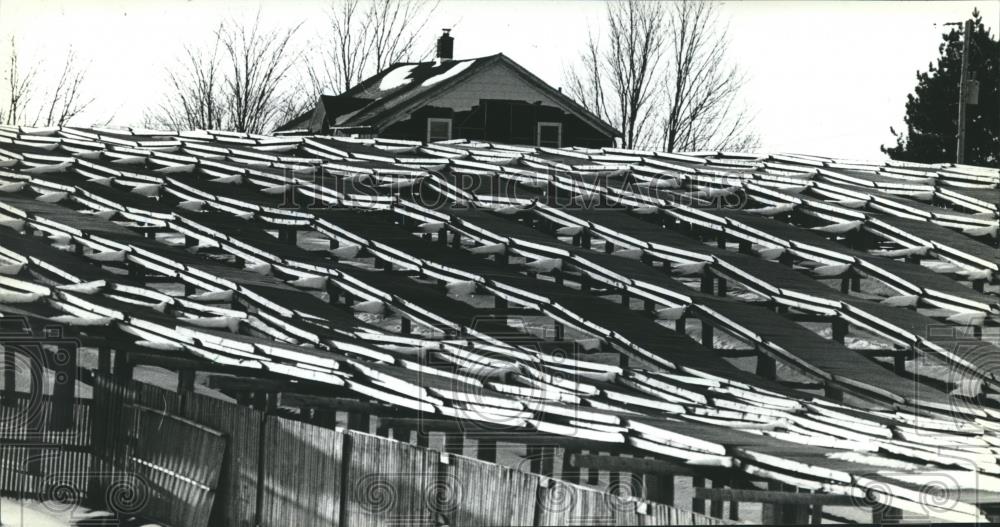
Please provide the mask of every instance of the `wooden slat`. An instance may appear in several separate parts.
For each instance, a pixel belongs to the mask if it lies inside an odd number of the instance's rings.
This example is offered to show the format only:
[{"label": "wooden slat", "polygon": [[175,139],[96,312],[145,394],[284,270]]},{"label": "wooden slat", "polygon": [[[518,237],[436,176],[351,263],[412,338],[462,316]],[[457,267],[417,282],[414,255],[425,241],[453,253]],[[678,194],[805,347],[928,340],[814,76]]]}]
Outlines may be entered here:
[{"label": "wooden slat", "polygon": [[261,445],[262,451],[260,511],[261,527],[294,525],[308,527],[340,525],[342,496],[344,434],[333,430],[270,415],[264,421],[264,439]]}]

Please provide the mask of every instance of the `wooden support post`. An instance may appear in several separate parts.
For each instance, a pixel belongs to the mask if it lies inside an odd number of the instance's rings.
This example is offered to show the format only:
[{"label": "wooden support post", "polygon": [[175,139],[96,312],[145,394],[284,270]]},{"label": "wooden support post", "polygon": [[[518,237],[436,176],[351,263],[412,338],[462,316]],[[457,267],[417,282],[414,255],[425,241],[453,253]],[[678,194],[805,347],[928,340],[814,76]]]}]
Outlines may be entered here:
[{"label": "wooden support post", "polygon": [[832,338],[835,342],[844,343],[846,335],[848,334],[849,329],[849,325],[847,321],[839,317],[832,320],[831,324]]},{"label": "wooden support post", "polygon": [[646,474],[644,477],[644,485],[646,492],[646,499],[654,502],[674,506],[674,476],[667,474]]},{"label": "wooden support post", "polygon": [[700,286],[700,292],[708,294],[714,294],[714,278],[710,270],[706,264],[702,272]]},{"label": "wooden support post", "polygon": [[823,508],[822,504],[815,504],[811,506],[810,517],[810,523],[813,525],[818,525],[822,524]]},{"label": "wooden support post", "polygon": [[4,374],[3,401],[5,406],[16,406],[16,353],[12,345],[4,347]]},{"label": "wooden support post", "polygon": [[114,357],[114,374],[117,380],[122,381],[131,381],[132,379],[134,365],[128,360],[128,352],[122,349],[116,349]]},{"label": "wooden support post", "polygon": [[392,429],[392,439],[406,443],[411,443],[412,441],[411,437],[412,433],[412,429],[408,427],[402,426],[394,426]]},{"label": "wooden support post", "polygon": [[313,420],[316,425],[332,429],[337,426],[337,414],[336,410],[322,407],[315,407],[313,413]]},{"label": "wooden support post", "polygon": [[777,378],[776,371],[776,363],[775,359],[758,350],[756,368],[756,374],[767,379],[774,380]]},{"label": "wooden support post", "polygon": [[293,227],[280,227],[279,230],[279,239],[283,242],[288,244],[293,245],[297,243],[297,230]]},{"label": "wooden support post", "polygon": [[[776,503],[762,503],[761,524],[766,525],[774,525],[783,523],[783,521],[781,505]],[[782,488],[782,484],[774,482],[768,482],[768,489],[772,491],[780,491]]]},{"label": "wooden support post", "polygon": [[554,477],[554,456],[555,446],[540,446],[540,474],[547,477]]},{"label": "wooden support post", "polygon": [[714,347],[714,327],[703,319],[701,321],[701,334],[702,345],[710,349]]},{"label": "wooden support post", "polygon": [[620,491],[621,481],[621,472],[615,471],[609,471],[608,480],[608,492],[614,495],[619,496],[621,495]]},{"label": "wooden support post", "polygon": [[557,321],[554,324],[554,328],[555,340],[564,340],[565,336],[565,328],[563,324]]},{"label": "wooden support post", "polygon": [[437,231],[437,242],[443,245],[447,244],[448,238],[448,231],[447,227],[443,227]]},{"label": "wooden support post", "polygon": [[[697,497],[697,495],[692,501],[692,511],[696,513],[705,514],[705,500]],[[706,481],[704,477],[694,477],[692,483],[692,487],[696,489],[700,487],[703,488],[706,486],[705,483]],[[763,523],[767,523],[766,521]]]},{"label": "wooden support post", "polygon": [[730,501],[729,519],[735,521],[739,521],[739,501]]},{"label": "wooden support post", "polygon": [[975,291],[979,293],[983,293],[984,291],[986,280],[984,279],[977,279],[972,281],[972,287]]},{"label": "wooden support post", "polygon": [[752,254],[752,246],[751,242],[747,241],[739,241],[739,247],[738,251],[743,254]]},{"label": "wooden support post", "polygon": [[809,519],[809,514],[811,506],[807,504],[787,504],[782,506],[782,523],[787,524],[804,525],[808,523]]},{"label": "wooden support post", "polygon": [[445,434],[445,451],[451,454],[462,455],[464,450],[464,437],[461,431],[457,432],[450,432]]},{"label": "wooden support post", "polygon": [[105,374],[111,374],[111,349],[107,346],[98,346],[98,372]]},{"label": "wooden support post", "polygon": [[644,478],[642,474],[635,473],[631,473],[629,477],[630,479],[630,487],[629,485],[630,496],[639,499],[645,499],[646,495],[646,489],[644,483]]},{"label": "wooden support post", "polygon": [[59,345],[55,352],[54,362],[55,366],[55,380],[52,393],[52,405],[50,417],[50,429],[59,431],[71,429],[73,425],[73,416],[76,380],[77,376],[77,345],[68,343]]},{"label": "wooden support post", "polygon": [[627,292],[623,291],[622,291],[620,295],[620,304],[625,307],[628,308],[630,307],[630,296]]},{"label": "wooden support post", "polygon": [[452,237],[451,244],[452,247],[456,248],[460,248],[461,246],[461,241],[462,237],[460,232],[455,232]]},{"label": "wooden support post", "polygon": [[[710,510],[709,515],[715,518],[723,518],[724,514],[724,507],[725,501],[718,499],[714,499],[710,501]],[[718,480],[712,480],[712,488],[719,488],[725,486]]]},{"label": "wooden support post", "polygon": [[410,335],[412,332],[412,324],[410,319],[405,316],[401,318],[400,326],[400,330],[401,334],[406,335]]},{"label": "wooden support post", "polygon": [[898,374],[906,374],[906,361],[908,353],[908,349],[901,349],[897,350],[894,356],[894,372]]},{"label": "wooden support post", "polygon": [[569,448],[562,448],[562,476],[560,478],[570,483],[579,483],[581,472],[579,468],[573,466],[571,460],[573,453],[573,449]]},{"label": "wooden support post", "polygon": [[421,427],[415,428],[415,433],[416,445],[423,448],[429,448],[429,439],[430,441],[429,431]]},{"label": "wooden support post", "polygon": [[727,284],[726,279],[720,277],[717,279],[718,285],[718,296],[723,297],[727,296]]},{"label": "wooden support post", "polygon": [[589,229],[585,228],[580,235],[580,246],[585,249],[591,249],[591,234]]},{"label": "wooden support post", "polygon": [[605,240],[605,244],[604,251],[607,255],[613,253],[615,248],[613,243],[607,240]]},{"label": "wooden support post", "polygon": [[526,446],[526,454],[529,464],[529,471],[532,473],[539,473],[541,468],[540,447],[530,444]]},{"label": "wooden support post", "polygon": [[655,302],[651,300],[647,299],[645,300],[644,301],[644,310],[648,313],[653,313],[655,310]]},{"label": "wooden support post", "polygon": [[[587,468],[587,477],[586,484],[594,486],[598,485],[600,476],[600,470],[595,468]],[[589,451],[582,451],[582,453],[589,453]]]},{"label": "wooden support post", "polygon": [[[43,399],[45,380],[44,371],[43,350],[37,349],[30,349],[26,354],[29,361],[29,375],[30,381],[29,390],[27,428],[28,438],[40,440],[44,431],[43,412],[40,406]],[[27,470],[30,475],[41,475],[41,453],[39,449],[32,448],[27,451]]]},{"label": "wooden support post", "polygon": [[824,392],[825,396],[835,402],[842,402],[844,394],[843,390],[832,384],[828,382],[824,386]]},{"label": "wooden support post", "polygon": [[851,280],[851,291],[855,292],[859,292],[861,291],[860,282],[860,277],[856,276],[852,276],[850,280]]},{"label": "wooden support post", "polygon": [[840,292],[843,294],[848,294],[850,290],[850,279],[845,277],[841,278],[840,285]]},{"label": "wooden support post", "polygon": [[477,441],[477,448],[476,457],[480,460],[495,463],[496,461],[496,449],[497,447],[495,439],[485,438],[479,438]]},{"label": "wooden support post", "polygon": [[370,432],[370,415],[366,413],[358,411],[348,412],[347,427],[348,429],[368,433]]},{"label": "wooden support post", "polygon": [[193,393],[195,382],[195,370],[186,368],[178,371],[178,378],[177,393]]}]

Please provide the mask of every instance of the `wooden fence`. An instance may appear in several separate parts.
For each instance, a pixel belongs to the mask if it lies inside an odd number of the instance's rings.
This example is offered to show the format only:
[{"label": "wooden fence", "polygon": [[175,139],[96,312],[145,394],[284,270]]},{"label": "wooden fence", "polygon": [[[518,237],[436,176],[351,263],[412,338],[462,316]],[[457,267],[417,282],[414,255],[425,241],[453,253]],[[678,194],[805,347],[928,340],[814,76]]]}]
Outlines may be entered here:
[{"label": "wooden fence", "polygon": [[[62,460],[26,470],[28,448],[0,448],[0,463],[21,463],[21,471],[0,471],[0,490],[5,494],[58,498],[54,491],[90,505],[175,526],[278,527],[293,525],[302,527],[428,525],[498,526],[639,524],[644,525],[721,524],[730,522],[641,500],[628,500],[591,488],[452,453],[443,452],[358,431],[329,428],[188,392],[181,394],[134,382],[120,382],[99,373],[94,379],[93,401],[77,400],[73,428],[62,432],[42,432],[40,439],[61,447],[42,450],[59,452]],[[8,425],[0,434],[7,447],[23,433]],[[18,408],[7,407],[1,414],[13,422]]]},{"label": "wooden fence", "polygon": [[80,501],[84,495],[90,470],[90,423],[91,405],[89,400],[76,400],[72,406],[72,426],[65,427],[52,422],[53,403],[49,396],[30,396],[26,393],[7,392],[0,407],[0,495],[36,499],[56,499],[72,504]]}]

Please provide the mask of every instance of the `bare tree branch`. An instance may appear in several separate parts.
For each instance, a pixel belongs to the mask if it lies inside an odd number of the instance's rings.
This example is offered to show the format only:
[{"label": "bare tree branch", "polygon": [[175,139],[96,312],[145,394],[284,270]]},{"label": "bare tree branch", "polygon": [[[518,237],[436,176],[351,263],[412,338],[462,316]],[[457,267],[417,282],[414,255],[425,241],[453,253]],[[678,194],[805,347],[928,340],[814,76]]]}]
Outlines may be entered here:
[{"label": "bare tree branch", "polygon": [[592,31],[576,66],[566,72],[568,94],[597,115],[618,127],[623,134],[622,145],[629,148],[661,146],[666,151],[704,149],[742,150],[756,147],[756,138],[750,131],[752,117],[739,105],[738,96],[746,79],[736,67],[727,65],[725,58],[728,43],[725,30],[718,30],[714,3],[692,0],[659,3],[636,0],[609,2],[606,13],[607,39]]},{"label": "bare tree branch", "polygon": [[438,4],[423,0],[335,0],[328,9],[328,26],[319,39],[315,58],[306,65],[307,75],[312,85],[308,98],[313,102],[326,91],[339,93],[347,90],[361,81],[397,62],[423,58],[417,51],[417,43],[429,18]]},{"label": "bare tree branch", "polygon": [[186,45],[185,55],[176,68],[169,69],[168,80],[170,92],[166,101],[161,104],[153,114],[146,113],[146,126],[176,129],[222,129],[226,120],[226,106],[223,100],[221,62],[219,51],[221,36],[221,25],[215,34],[215,39],[210,52],[199,50]]},{"label": "bare tree branch", "polygon": [[242,24],[230,18],[216,29],[211,47],[203,49],[187,47],[179,68],[168,69],[169,92],[164,102],[146,115],[147,125],[181,129],[221,129],[252,133],[262,133],[272,129],[288,117],[296,90],[291,89],[291,70],[300,58],[292,46],[300,25],[284,30],[269,30],[262,27],[260,12],[251,24]]},{"label": "bare tree branch", "polygon": [[720,28],[714,3],[685,0],[671,3],[668,8],[668,47],[671,56],[663,75],[665,102],[664,113],[661,117],[662,134],[661,147],[667,151],[710,149],[723,150],[745,150],[757,147],[757,139],[750,129],[753,120],[745,109],[740,108],[739,94],[745,82],[745,76],[738,67],[727,63],[726,52],[729,46],[726,28]]},{"label": "bare tree branch", "polygon": [[0,109],[0,122],[8,125],[43,126],[63,125],[84,111],[94,100],[82,98],[86,75],[86,68],[78,66],[78,58],[72,47],[68,50],[58,77],[54,79],[50,89],[44,91],[41,87],[45,81],[39,74],[41,62],[24,69],[22,65],[16,41],[12,36],[10,40],[10,59],[3,71],[3,85],[7,92],[3,105]]}]

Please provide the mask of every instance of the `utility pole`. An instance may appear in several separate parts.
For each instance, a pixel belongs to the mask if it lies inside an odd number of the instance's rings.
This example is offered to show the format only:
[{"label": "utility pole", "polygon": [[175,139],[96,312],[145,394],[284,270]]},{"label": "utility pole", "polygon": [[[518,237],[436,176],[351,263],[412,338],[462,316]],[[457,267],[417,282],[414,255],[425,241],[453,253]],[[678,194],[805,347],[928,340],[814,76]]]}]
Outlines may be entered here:
[{"label": "utility pole", "polygon": [[962,58],[960,75],[959,90],[957,134],[956,157],[956,163],[963,163],[965,158],[966,120],[966,104],[968,85],[968,72],[970,41],[973,29],[973,21],[970,19],[965,22],[963,35]]}]

